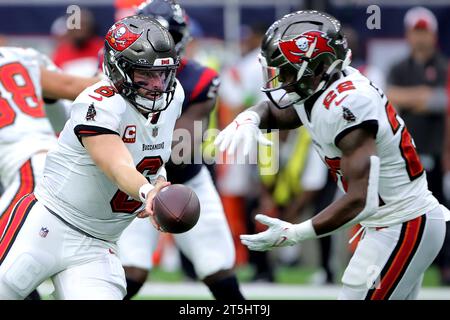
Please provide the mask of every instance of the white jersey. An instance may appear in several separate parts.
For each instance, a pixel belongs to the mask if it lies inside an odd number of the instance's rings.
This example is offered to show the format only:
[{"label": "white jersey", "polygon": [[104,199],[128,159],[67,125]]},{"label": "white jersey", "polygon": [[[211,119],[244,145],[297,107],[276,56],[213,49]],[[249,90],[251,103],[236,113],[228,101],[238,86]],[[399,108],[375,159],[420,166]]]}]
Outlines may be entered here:
[{"label": "white jersey", "polygon": [[42,150],[47,150],[56,145],[56,138],[51,125],[45,113],[40,80],[41,75],[40,68],[44,67],[49,69],[56,68],[49,58],[33,49],[27,49],[11,47],[0,47],[0,155],[0,175],[4,183],[8,183],[8,177],[19,169],[22,164],[36,152]]},{"label": "white jersey", "polygon": [[345,191],[346,185],[341,173],[340,164],[342,153],[337,146],[338,141],[348,132],[356,127],[368,127],[376,130],[376,142],[377,154],[380,159],[379,193],[380,203],[377,213],[361,222],[361,225],[369,227],[388,226],[407,221],[424,214],[438,206],[438,202],[428,189],[426,174],[415,149],[413,141],[403,121],[396,113],[394,108],[387,99],[385,94],[354,68],[349,67],[344,71],[344,75],[320,95],[309,112],[304,105],[300,104],[294,106],[303,124],[308,130],[312,136],[314,147],[337,180],[339,187]]},{"label": "white jersey", "polygon": [[178,82],[174,99],[165,111],[153,114],[152,121],[146,125],[147,119],[119,94],[114,89],[109,81],[101,81],[82,92],[73,103],[70,118],[67,122],[59,138],[57,147],[48,153],[43,179],[36,189],[35,193],[38,200],[54,213],[73,226],[94,237],[110,241],[116,241],[127,226],[144,207],[142,203],[133,199],[118,189],[95,164],[81,142],[81,137],[106,133],[119,135],[132,156],[136,168],[148,178],[153,179],[158,170],[170,157],[173,132],[176,120],[180,115],[185,93]]}]

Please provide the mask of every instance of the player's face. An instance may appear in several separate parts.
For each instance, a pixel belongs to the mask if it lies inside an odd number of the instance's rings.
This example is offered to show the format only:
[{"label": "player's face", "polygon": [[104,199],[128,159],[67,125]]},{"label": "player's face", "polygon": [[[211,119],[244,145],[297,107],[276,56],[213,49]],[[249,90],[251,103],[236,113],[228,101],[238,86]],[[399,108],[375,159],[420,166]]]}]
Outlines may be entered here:
[{"label": "player's face", "polygon": [[[283,85],[287,85],[288,86],[284,88],[288,93],[290,92],[294,92],[295,90],[294,85],[296,81],[296,77],[297,75],[296,70],[288,66],[284,66],[280,68],[279,73],[279,80]],[[288,85],[291,84],[293,85]]]},{"label": "player's face", "polygon": [[411,29],[413,30],[408,30],[407,35],[407,39],[413,51],[414,50],[421,50],[419,51],[428,50],[426,51],[431,50],[435,47],[436,41],[436,36],[434,32],[428,30],[416,29]]},{"label": "player's face", "polygon": [[162,94],[165,89],[166,77],[166,73],[163,71],[136,70],[135,70],[134,75],[134,83],[141,88],[138,89],[138,94],[148,99],[155,100],[161,97]]}]

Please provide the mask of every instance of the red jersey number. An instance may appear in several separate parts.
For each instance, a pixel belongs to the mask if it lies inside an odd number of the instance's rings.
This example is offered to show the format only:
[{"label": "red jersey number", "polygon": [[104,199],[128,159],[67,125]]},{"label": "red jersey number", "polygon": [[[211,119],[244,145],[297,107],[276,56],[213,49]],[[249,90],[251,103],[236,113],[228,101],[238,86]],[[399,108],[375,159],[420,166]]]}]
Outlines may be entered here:
[{"label": "red jersey number", "polygon": [[[142,204],[141,202],[133,199],[129,199],[129,196],[125,193],[119,190],[115,194],[110,202],[111,207],[113,212],[129,213],[130,214],[134,213]],[[145,176],[152,175],[156,174],[158,170],[163,164],[162,158],[159,156],[152,157],[147,157],[137,164],[136,169],[140,172]]]},{"label": "red jersey number", "polygon": [[[424,171],[424,169],[421,163],[419,156],[415,147],[411,136],[406,127],[401,130],[401,138],[399,147],[400,149],[401,155],[405,161],[406,165],[406,169],[411,182],[412,181],[421,176]],[[400,123],[397,118],[397,114],[395,109],[391,103],[387,102],[386,109],[387,117],[394,135],[397,133],[400,127]]]},{"label": "red jersey number", "polygon": [[[43,106],[43,101],[37,95],[35,87],[27,70],[23,65],[18,62],[14,62],[0,67],[0,81],[4,89],[11,94],[13,101],[20,111],[29,116],[36,118],[41,118],[45,117],[45,112]],[[6,98],[2,98],[0,92],[0,129],[14,123],[16,115],[14,110]]]},{"label": "red jersey number", "polygon": [[331,104],[338,95],[339,94],[343,92],[355,89],[355,87],[352,81],[346,81],[341,83],[337,86],[335,90],[331,90],[326,96],[324,99],[323,103],[326,109],[330,109],[329,108]]}]

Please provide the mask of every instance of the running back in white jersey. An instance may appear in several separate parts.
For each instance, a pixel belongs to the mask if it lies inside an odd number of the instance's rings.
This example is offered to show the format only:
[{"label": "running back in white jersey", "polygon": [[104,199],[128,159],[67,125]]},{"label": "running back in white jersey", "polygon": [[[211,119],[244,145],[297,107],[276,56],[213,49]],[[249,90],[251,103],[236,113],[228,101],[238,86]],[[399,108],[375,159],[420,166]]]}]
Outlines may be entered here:
[{"label": "running back in white jersey", "polygon": [[349,67],[344,71],[344,75],[319,96],[309,113],[304,105],[298,105],[294,106],[303,124],[311,134],[315,148],[332,173],[335,177],[340,188],[345,191],[346,184],[340,169],[340,161],[342,154],[336,143],[351,129],[359,126],[373,129],[376,134],[376,142],[377,154],[380,159],[379,193],[380,201],[378,212],[360,223],[364,226],[372,227],[383,226],[388,226],[407,221],[424,214],[438,206],[438,202],[428,189],[426,175],[415,148],[414,143],[403,121],[396,113],[394,108],[387,99],[385,94],[354,68]]},{"label": "running back in white jersey", "polygon": [[46,117],[42,95],[42,90],[40,82],[41,73],[40,67],[52,69],[54,65],[49,58],[33,49],[27,49],[11,47],[0,47],[0,155],[0,175],[3,179],[11,172],[16,172],[23,162],[36,152],[40,150],[47,150],[56,144],[56,137],[49,121]]},{"label": "running back in white jersey", "polygon": [[48,153],[43,179],[36,189],[36,196],[45,206],[70,224],[95,237],[106,240],[115,241],[119,238],[120,234],[144,207],[142,203],[133,199],[118,189],[95,164],[81,142],[81,137],[105,133],[119,135],[132,156],[137,169],[149,179],[153,179],[158,170],[170,157],[173,132],[176,120],[180,116],[184,95],[182,86],[178,83],[174,99],[165,111],[154,114],[151,123],[146,125],[147,119],[119,94],[115,90],[109,81],[104,80],[84,90],[73,103],[70,117],[59,138],[57,147]]}]

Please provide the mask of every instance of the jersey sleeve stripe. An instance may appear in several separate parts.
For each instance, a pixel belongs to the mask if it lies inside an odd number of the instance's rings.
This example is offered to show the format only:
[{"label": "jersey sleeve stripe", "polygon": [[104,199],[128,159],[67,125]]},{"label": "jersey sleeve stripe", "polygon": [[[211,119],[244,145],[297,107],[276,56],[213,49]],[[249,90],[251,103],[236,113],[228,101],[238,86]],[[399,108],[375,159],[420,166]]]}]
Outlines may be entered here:
[{"label": "jersey sleeve stripe", "polygon": [[33,170],[31,160],[26,161],[20,169],[20,186],[10,203],[3,212],[0,212],[0,236],[3,235],[5,229],[10,217],[16,203],[24,196],[28,194],[33,192],[35,186],[35,182]]},{"label": "jersey sleeve stripe", "polygon": [[2,264],[14,242],[14,241],[21,229],[29,213],[34,205],[37,201],[34,194],[29,194],[21,199],[16,205],[11,217],[10,221],[7,226],[6,230],[0,241],[0,265]]},{"label": "jersey sleeve stripe", "polygon": [[81,144],[83,145],[81,139],[83,137],[89,136],[93,136],[105,134],[112,134],[119,135],[119,133],[115,131],[102,127],[94,126],[82,125],[78,125],[74,128],[74,132]]},{"label": "jersey sleeve stripe", "polygon": [[217,75],[217,74],[214,70],[210,69],[206,69],[201,75],[197,84],[194,88],[191,94],[190,100],[192,101],[196,99]]}]

